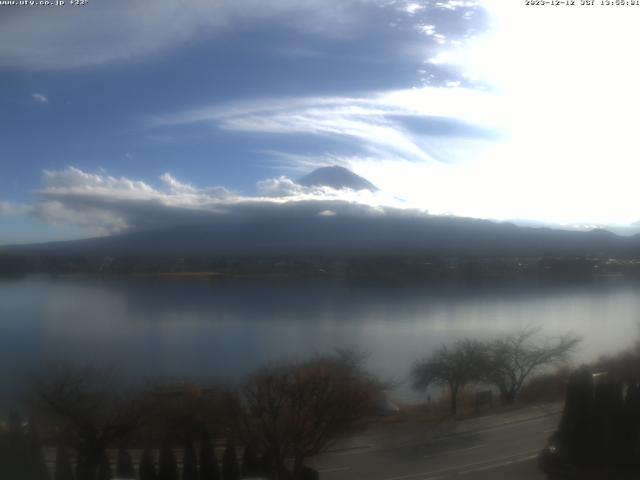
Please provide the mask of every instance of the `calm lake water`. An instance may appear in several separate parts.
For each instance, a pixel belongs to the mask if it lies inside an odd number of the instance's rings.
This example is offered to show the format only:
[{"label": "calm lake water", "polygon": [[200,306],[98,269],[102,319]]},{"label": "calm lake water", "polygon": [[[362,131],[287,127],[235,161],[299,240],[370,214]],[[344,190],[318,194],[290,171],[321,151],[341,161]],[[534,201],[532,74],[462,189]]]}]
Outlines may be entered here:
[{"label": "calm lake water", "polygon": [[[263,363],[284,357],[298,357],[345,347],[368,353],[368,367],[386,379],[405,381],[412,363],[441,345],[463,337],[489,338],[530,325],[541,326],[545,335],[556,335],[569,331],[585,337],[575,361],[588,360],[629,347],[640,338],[640,283],[614,279],[577,284],[522,282],[509,284],[425,286],[358,285],[339,281],[206,280],[34,276],[21,279],[0,281],[0,395],[4,404],[35,375],[57,364],[114,365],[132,378],[176,380],[182,379],[235,381]],[[397,396],[410,397],[407,385],[397,387]]]}]

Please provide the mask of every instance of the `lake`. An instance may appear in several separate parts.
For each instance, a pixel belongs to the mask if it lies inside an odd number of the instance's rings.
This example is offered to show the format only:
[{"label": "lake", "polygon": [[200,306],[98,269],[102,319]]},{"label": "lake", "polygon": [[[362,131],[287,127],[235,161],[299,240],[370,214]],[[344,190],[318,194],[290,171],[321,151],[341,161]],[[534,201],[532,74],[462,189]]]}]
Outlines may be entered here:
[{"label": "lake", "polygon": [[558,335],[568,331],[585,337],[574,361],[588,360],[632,346],[640,336],[640,283],[617,278],[574,284],[527,281],[482,285],[418,285],[406,286],[352,283],[335,280],[225,280],[74,276],[33,276],[0,280],[0,384],[5,405],[36,376],[52,366],[68,364],[112,366],[133,379],[172,381],[185,380],[201,381],[214,380],[233,382],[262,364],[281,358],[306,356],[339,348],[351,348],[368,354],[367,366],[385,379],[398,381],[397,397],[413,398],[405,380],[412,364],[442,344],[466,337],[486,339],[529,326],[541,326],[545,335]]}]

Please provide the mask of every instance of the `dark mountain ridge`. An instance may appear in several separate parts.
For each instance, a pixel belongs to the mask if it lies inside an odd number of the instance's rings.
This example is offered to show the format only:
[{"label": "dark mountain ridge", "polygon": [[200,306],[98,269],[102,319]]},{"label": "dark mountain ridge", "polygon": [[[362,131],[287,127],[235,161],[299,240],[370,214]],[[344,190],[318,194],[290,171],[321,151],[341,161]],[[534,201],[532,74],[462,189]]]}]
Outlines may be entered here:
[{"label": "dark mountain ridge", "polygon": [[324,216],[294,213],[285,215],[252,214],[240,217],[216,216],[207,222],[125,233],[110,236],[71,241],[0,247],[0,253],[76,255],[180,255],[263,254],[267,253],[288,254],[398,254],[413,253],[454,256],[460,255],[503,257],[532,256],[598,256],[625,257],[640,256],[640,236],[622,237],[603,230],[572,231],[516,226],[512,224],[455,217],[393,215],[373,215],[369,216],[341,214]]}]

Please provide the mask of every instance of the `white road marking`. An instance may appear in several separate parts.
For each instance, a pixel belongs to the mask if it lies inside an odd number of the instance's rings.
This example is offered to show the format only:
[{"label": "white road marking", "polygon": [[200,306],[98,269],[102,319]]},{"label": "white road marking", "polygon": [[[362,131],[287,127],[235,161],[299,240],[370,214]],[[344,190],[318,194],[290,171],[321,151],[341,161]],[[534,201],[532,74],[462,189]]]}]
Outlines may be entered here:
[{"label": "white road marking", "polygon": [[537,454],[535,454],[524,457],[510,460],[488,465],[479,468],[459,471],[457,475],[465,475],[471,473],[475,473],[489,470],[521,462],[526,461],[537,458]]},{"label": "white road marking", "polygon": [[339,467],[324,469],[318,470],[319,473],[329,473],[333,472],[346,471],[351,469],[352,468],[347,466],[345,467]]},{"label": "white road marking", "polygon": [[[386,478],[385,480],[405,480],[415,478],[422,477],[422,480],[435,480],[435,478],[441,478],[443,473],[459,473],[465,471],[459,469],[467,469],[471,467],[477,467],[479,468],[491,466],[491,468],[497,468],[495,465],[509,460],[513,461],[505,464],[515,463],[514,460],[525,455],[527,456],[526,460],[533,458],[537,455],[538,450],[533,450],[498,458],[488,459],[483,461],[449,467],[433,471]],[[467,473],[469,473],[474,470],[468,470]]]},{"label": "white road marking", "polygon": [[329,451],[324,455],[329,456],[336,456],[357,455],[366,453],[370,453],[374,447],[371,445],[365,445],[367,446],[349,448],[340,450]]},{"label": "white road marking", "polygon": [[464,448],[446,451],[441,452],[428,455],[425,455],[424,458],[433,458],[437,457],[444,456],[451,454],[459,453],[476,449],[486,447],[489,445],[487,444],[480,444]]},{"label": "white road marking", "polygon": [[469,435],[473,435],[478,433],[482,433],[492,431],[507,429],[517,428],[521,427],[525,424],[537,422],[542,422],[546,420],[550,417],[559,416],[561,412],[558,412],[529,419],[519,420],[520,421],[509,422],[492,426],[481,428],[475,430],[459,432],[460,433],[455,432],[444,436]]}]

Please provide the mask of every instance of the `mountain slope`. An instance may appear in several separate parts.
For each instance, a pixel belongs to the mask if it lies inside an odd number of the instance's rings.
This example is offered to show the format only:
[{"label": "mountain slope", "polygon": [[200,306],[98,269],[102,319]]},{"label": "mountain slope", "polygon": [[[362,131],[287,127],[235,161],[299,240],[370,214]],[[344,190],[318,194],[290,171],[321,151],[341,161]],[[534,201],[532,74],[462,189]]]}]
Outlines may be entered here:
[{"label": "mountain slope", "polygon": [[337,166],[332,166],[328,167],[322,167],[315,170],[309,174],[299,179],[296,183],[306,186],[325,186],[337,189],[341,189],[348,188],[354,190],[364,190],[377,191],[377,187],[364,178],[343,167]]},{"label": "mountain slope", "polygon": [[286,214],[270,215],[262,213],[240,217],[217,216],[208,222],[147,231],[141,231],[105,237],[74,241],[6,247],[0,248],[0,253],[113,255],[132,254],[214,254],[237,253],[248,254],[271,253],[379,253],[383,254],[422,253],[442,255],[508,256],[565,255],[587,255],[612,256],[640,254],[640,237],[622,237],[603,231],[578,232],[538,228],[517,227],[511,224],[452,217],[389,215],[370,216],[352,215],[321,216],[298,213],[293,209]]}]

